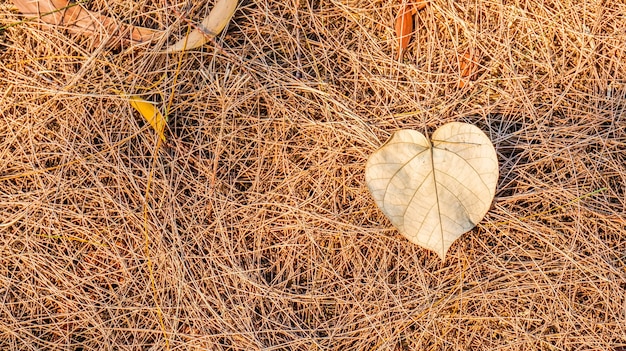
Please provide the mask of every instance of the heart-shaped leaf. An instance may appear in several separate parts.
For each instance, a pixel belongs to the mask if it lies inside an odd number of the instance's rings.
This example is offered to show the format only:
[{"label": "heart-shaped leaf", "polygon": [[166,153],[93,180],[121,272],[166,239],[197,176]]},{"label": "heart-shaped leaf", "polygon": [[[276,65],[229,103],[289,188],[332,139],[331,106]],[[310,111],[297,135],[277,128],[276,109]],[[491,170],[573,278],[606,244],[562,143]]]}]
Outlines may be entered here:
[{"label": "heart-shaped leaf", "polygon": [[435,252],[444,260],[447,251],[455,240],[464,233],[470,230],[482,219],[489,209],[493,200],[498,177],[498,164],[496,152],[490,140],[478,127],[464,123],[454,122],[442,126],[433,133],[431,142],[422,134],[413,130],[399,130],[378,150],[371,155],[366,165],[365,176],[368,187],[376,203],[399,231],[412,242]]}]

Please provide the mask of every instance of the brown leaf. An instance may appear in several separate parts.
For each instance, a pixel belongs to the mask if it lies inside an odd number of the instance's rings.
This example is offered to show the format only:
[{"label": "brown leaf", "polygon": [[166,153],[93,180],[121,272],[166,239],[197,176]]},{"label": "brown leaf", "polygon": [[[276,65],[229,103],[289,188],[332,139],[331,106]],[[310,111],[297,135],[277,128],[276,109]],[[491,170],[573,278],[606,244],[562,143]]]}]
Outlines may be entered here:
[{"label": "brown leaf", "polygon": [[413,7],[407,4],[402,7],[398,16],[396,20],[395,27],[396,35],[398,39],[398,44],[399,48],[398,53],[398,59],[401,59],[404,52],[408,46],[411,38],[411,35],[414,29],[413,12]]},{"label": "brown leaf", "polygon": [[111,36],[120,38],[125,43],[140,43],[150,41],[158,38],[162,32],[147,28],[134,26],[125,24],[113,18],[107,17],[85,9],[80,4],[72,3],[68,0],[13,0],[14,5],[18,8],[20,12],[26,16],[39,16],[43,22],[54,25],[58,25],[66,27],[72,33],[79,33],[83,35],[92,37],[96,43],[109,40]]},{"label": "brown leaf", "polygon": [[469,48],[458,58],[459,66],[460,79],[458,83],[458,87],[462,88],[471,80],[475,80],[478,69],[478,65],[480,60],[480,53],[478,49],[473,48]]}]

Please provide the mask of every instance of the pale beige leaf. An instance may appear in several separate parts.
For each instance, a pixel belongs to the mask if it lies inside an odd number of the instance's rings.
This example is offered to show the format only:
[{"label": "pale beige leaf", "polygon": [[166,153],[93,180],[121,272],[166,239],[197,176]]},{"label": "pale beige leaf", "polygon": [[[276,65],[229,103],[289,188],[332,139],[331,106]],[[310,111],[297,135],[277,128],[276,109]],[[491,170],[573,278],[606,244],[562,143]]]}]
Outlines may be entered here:
[{"label": "pale beige leaf", "polygon": [[89,11],[78,4],[72,3],[68,0],[13,0],[13,2],[22,14],[29,16],[38,16],[45,23],[62,26],[72,33],[79,33],[83,35],[92,37],[95,43],[98,43],[113,38],[119,38],[126,43],[139,43],[153,40],[159,37],[163,33],[158,31],[147,28],[139,27],[125,24],[113,18],[107,17],[95,12]]},{"label": "pale beige leaf", "polygon": [[435,252],[444,260],[446,253],[454,241],[464,233],[470,230],[482,219],[489,209],[493,199],[498,178],[498,164],[496,152],[489,138],[478,128],[469,124],[454,122],[442,126],[432,134],[432,143],[422,134],[413,130],[399,130],[378,150],[371,155],[366,165],[365,176],[368,187],[376,203],[399,231],[412,242]]},{"label": "pale beige leaf", "polygon": [[238,5],[238,0],[217,0],[217,1],[207,17],[205,17],[200,26],[192,31],[182,39],[167,48],[166,52],[170,53],[193,49],[201,46],[219,34],[226,26],[232,17]]}]

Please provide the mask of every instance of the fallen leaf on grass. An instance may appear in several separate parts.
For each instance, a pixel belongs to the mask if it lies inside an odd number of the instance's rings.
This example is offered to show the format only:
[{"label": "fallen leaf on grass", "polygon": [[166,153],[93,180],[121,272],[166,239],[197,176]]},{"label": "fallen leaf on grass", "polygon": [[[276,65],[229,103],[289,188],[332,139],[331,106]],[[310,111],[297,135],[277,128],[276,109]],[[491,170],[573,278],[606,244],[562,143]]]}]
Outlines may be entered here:
[{"label": "fallen leaf on grass", "polygon": [[165,128],[166,124],[166,119],[161,113],[157,107],[152,103],[145,100],[137,96],[132,96],[116,90],[114,92],[128,100],[131,106],[137,110],[152,127],[157,133],[162,141],[166,141],[164,133]]},{"label": "fallen leaf on grass", "polygon": [[475,80],[478,69],[478,65],[480,60],[480,53],[478,49],[470,48],[465,51],[458,59],[459,65],[460,79],[458,83],[458,87],[462,88],[471,80]]},{"label": "fallen leaf on grass", "polygon": [[210,40],[212,38],[216,37],[226,26],[232,17],[238,5],[238,0],[217,0],[217,1],[207,17],[205,17],[200,26],[189,33],[182,39],[167,48],[165,52],[170,53],[188,50],[200,47]]},{"label": "fallen leaf on grass", "polygon": [[66,27],[71,32],[94,37],[95,44],[106,40],[111,36],[116,36],[126,43],[138,43],[150,41],[159,37],[162,33],[152,29],[125,24],[113,18],[107,17],[83,8],[80,4],[71,2],[68,0],[13,0],[14,4],[23,15],[30,16],[35,16],[40,17],[43,22]]},{"label": "fallen leaf on grass", "polygon": [[399,130],[378,150],[371,155],[366,164],[365,173],[366,182],[375,202],[392,223],[409,241],[435,252],[444,260],[446,253],[454,241],[481,221],[491,206],[498,178],[498,162],[496,152],[490,140],[478,127],[464,123],[454,122],[442,126],[432,134],[432,142],[422,134],[413,130]]},{"label": "fallen leaf on grass", "polygon": [[395,27],[396,37],[397,35],[399,48],[398,55],[398,59],[401,59],[404,52],[408,46],[411,36],[414,31],[414,23],[413,16],[420,10],[424,9],[426,6],[426,2],[412,3],[407,3],[402,7],[396,20]]},{"label": "fallen leaf on grass", "polygon": [[396,35],[398,39],[398,44],[399,48],[398,55],[398,59],[401,59],[404,52],[408,46],[414,29],[413,12],[413,7],[407,4],[402,7],[400,12],[396,20],[395,27]]}]

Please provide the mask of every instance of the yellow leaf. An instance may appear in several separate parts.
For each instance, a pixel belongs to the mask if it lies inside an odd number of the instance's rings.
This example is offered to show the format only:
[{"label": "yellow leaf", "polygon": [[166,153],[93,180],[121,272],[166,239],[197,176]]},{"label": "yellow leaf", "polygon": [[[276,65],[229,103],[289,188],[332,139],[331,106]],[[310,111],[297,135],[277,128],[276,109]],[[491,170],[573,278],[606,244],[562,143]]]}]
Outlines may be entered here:
[{"label": "yellow leaf", "polygon": [[136,96],[130,96],[128,98],[131,105],[133,107],[143,116],[158,134],[163,142],[166,140],[164,132],[166,121],[164,117],[157,108],[153,104],[142,99]]},{"label": "yellow leaf", "polygon": [[137,110],[153,128],[157,132],[159,136],[162,141],[166,141],[164,131],[166,124],[166,120],[165,118],[154,104],[143,99],[137,96],[131,96],[121,92],[115,90],[115,92],[128,100],[131,106]]},{"label": "yellow leaf", "polygon": [[193,30],[186,36],[166,49],[166,52],[171,53],[193,49],[204,45],[207,41],[216,36],[224,29],[232,17],[238,5],[238,0],[217,0],[215,5],[206,18],[202,22],[199,28]]}]

